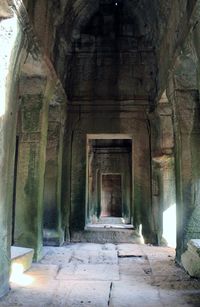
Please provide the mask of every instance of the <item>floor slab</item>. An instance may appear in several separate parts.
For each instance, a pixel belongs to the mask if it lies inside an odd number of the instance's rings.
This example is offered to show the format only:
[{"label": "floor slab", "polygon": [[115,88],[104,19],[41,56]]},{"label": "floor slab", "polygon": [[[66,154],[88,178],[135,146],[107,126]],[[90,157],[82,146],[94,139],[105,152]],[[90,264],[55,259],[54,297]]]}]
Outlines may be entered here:
[{"label": "floor slab", "polygon": [[26,307],[50,307],[57,306],[69,307],[73,306],[84,307],[102,307],[106,306],[119,307],[165,307],[200,306],[200,280],[192,278],[180,267],[175,262],[175,251],[169,248],[146,245],[128,244],[109,244],[78,243],[76,244],[71,244],[61,247],[44,247],[44,258],[38,263],[34,263],[29,271],[23,274],[16,281],[11,283],[11,290],[9,294],[0,300],[0,307],[17,307],[21,306]]},{"label": "floor slab", "polygon": [[119,280],[119,269],[118,265],[109,265],[105,264],[91,265],[93,264],[85,265],[81,265],[77,264],[79,265],[70,265],[66,267],[64,267],[60,270],[58,276],[57,274],[57,279],[70,280],[85,280],[102,281],[106,281]]}]

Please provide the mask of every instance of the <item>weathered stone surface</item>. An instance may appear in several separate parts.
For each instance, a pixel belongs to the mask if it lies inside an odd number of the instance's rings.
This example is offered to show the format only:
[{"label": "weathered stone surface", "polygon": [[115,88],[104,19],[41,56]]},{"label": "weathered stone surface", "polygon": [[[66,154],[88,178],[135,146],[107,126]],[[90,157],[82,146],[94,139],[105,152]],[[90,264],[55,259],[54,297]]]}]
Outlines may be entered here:
[{"label": "weathered stone surface", "polygon": [[[14,184],[13,176],[16,135],[17,107],[18,103],[16,94],[17,88],[17,80],[19,76],[19,67],[22,56],[21,49],[23,42],[23,34],[17,21],[12,19],[6,19],[0,18],[0,65],[1,69],[0,78],[0,95],[1,99],[0,104],[0,176],[1,180],[0,185],[0,297],[6,293],[9,289],[9,285],[10,257],[11,235],[12,213],[13,189],[13,182]],[[5,8],[5,1],[3,1],[3,8]],[[9,17],[7,16],[0,16],[1,17]]]},{"label": "weathered stone surface", "polygon": [[115,243],[113,244],[122,243],[141,243],[143,240],[141,236],[142,235],[139,235],[138,231],[129,229],[117,229],[109,228],[109,225],[106,225],[105,228],[94,228],[90,230],[78,231],[74,231],[71,236],[71,241],[75,243],[78,242],[102,243]]},{"label": "weathered stone surface", "polygon": [[55,265],[46,265],[38,263],[36,264],[37,263],[33,264],[29,271],[30,276],[35,277],[37,276],[41,278],[55,278],[57,275],[58,269],[59,271],[59,266]]},{"label": "weathered stone surface", "polygon": [[141,257],[143,256],[143,252],[139,245],[135,244],[136,245],[132,244],[118,244],[118,256],[119,258],[128,257]]},{"label": "weathered stone surface", "polygon": [[[48,103],[51,96],[52,89],[51,88],[53,85],[50,79],[46,80],[45,85],[42,86],[43,92],[40,86],[38,88],[38,81],[35,85],[34,78],[32,86],[36,86],[37,95],[33,90],[34,94],[24,94],[24,89],[22,95],[21,113],[22,115],[19,131],[18,156],[17,165],[16,197],[15,212],[15,218],[14,241],[16,245],[27,247],[34,248],[34,259],[39,259],[41,256],[42,245],[43,213],[43,200],[44,178],[46,155],[47,132],[48,124]],[[30,139],[25,138],[28,134]],[[28,218],[31,214],[32,219]],[[25,137],[23,136],[25,132]]]},{"label": "weathered stone surface", "polygon": [[[0,75],[0,96],[6,96],[6,102],[0,104],[0,179],[0,264],[3,269],[0,273],[0,296],[8,289],[8,284],[11,232],[16,234],[12,240],[25,246],[35,247],[36,258],[41,256],[43,236],[47,244],[60,244],[65,240],[79,241],[85,236],[84,229],[86,223],[99,220],[99,203],[102,196],[98,182],[98,174],[105,172],[120,174],[123,182],[122,209],[117,215],[123,215],[124,220],[135,227],[128,239],[135,240],[140,228],[147,243],[163,244],[164,225],[163,220],[163,213],[177,203],[177,258],[179,262],[189,240],[200,236],[200,191],[199,180],[200,176],[199,159],[200,154],[199,137],[200,130],[199,119],[199,67],[200,31],[199,27],[200,7],[200,0],[154,0],[150,1],[122,0],[71,0],[45,1],[19,0],[0,0],[0,60],[1,74],[4,69],[7,73]],[[88,134],[129,134],[133,140],[132,153],[120,158],[116,152],[112,155],[104,154],[103,161],[98,157],[91,162],[92,156],[86,154],[86,139]],[[108,237],[102,233],[87,232],[87,241],[117,242],[121,239],[120,232],[110,231]],[[11,38],[18,26],[14,24],[16,17],[20,23],[20,32],[9,53],[8,49]],[[27,55],[23,60],[19,90],[17,86],[19,74],[19,65],[22,53]],[[105,257],[108,264],[114,260],[111,255],[101,252],[100,259]],[[73,262],[85,262],[86,251],[81,258],[74,254]],[[152,259],[152,269],[160,275],[162,270]],[[94,164],[92,172],[88,172],[87,160]],[[165,97],[159,98],[168,86],[168,101]],[[91,262],[99,262],[91,251]],[[66,93],[69,99],[69,106],[65,109]],[[25,45],[22,44],[22,33],[25,33]],[[16,99],[20,93],[19,108]],[[15,143],[16,135],[18,140],[15,153]],[[18,204],[11,210],[12,202]],[[92,180],[88,180],[88,174],[93,176]],[[174,183],[176,177],[176,200]],[[18,127],[16,132],[16,121],[18,117]],[[58,82],[55,69],[60,78]]]},{"label": "weathered stone surface", "polygon": [[34,253],[34,251],[33,249],[17,247],[15,246],[11,246],[11,271],[15,266],[15,264],[22,266],[23,270],[23,272],[28,270],[31,267]]},{"label": "weathered stone surface", "polygon": [[76,265],[71,265],[60,270],[59,274],[57,275],[57,279],[62,280],[95,280],[99,281],[114,280],[119,280],[119,274],[118,267],[117,265],[109,264],[100,264],[96,265],[90,264],[88,265],[78,264]]},{"label": "weathered stone surface", "polygon": [[13,13],[10,6],[8,5],[8,1],[6,0],[2,0],[1,3],[0,10],[0,14],[1,18],[8,18],[13,17]]},{"label": "weathered stone surface", "polygon": [[[63,137],[64,139],[64,124],[66,116],[65,114],[63,105],[58,102],[61,100],[56,101],[56,93],[55,93],[49,106],[48,132],[47,135],[46,160],[45,170],[44,187],[44,214],[43,221],[44,219],[43,228],[43,243],[46,245],[53,245],[57,246],[61,245],[64,241],[64,231],[61,225],[62,221],[61,202],[61,187],[62,165]],[[56,92],[57,88],[56,87],[55,91]]]},{"label": "weathered stone surface", "polygon": [[[196,216],[199,216],[199,190],[198,186],[199,170],[198,163],[199,165],[199,143],[197,140],[200,134],[198,115],[198,90],[188,90],[184,91],[177,89],[170,82],[169,96],[173,106],[174,117],[175,147],[175,158],[176,172],[175,174],[177,195],[176,193],[177,211],[177,230],[178,228],[177,237],[177,260],[181,262],[181,255],[186,249],[187,243],[190,239],[199,237],[199,226],[196,220]],[[187,72],[190,76],[190,71]]]},{"label": "weathered stone surface", "polygon": [[[151,307],[161,307],[162,305],[158,295],[158,291],[156,288],[152,291],[151,287],[149,285],[143,284],[138,282],[138,285],[133,286],[129,286],[125,283],[118,282],[114,282],[113,285],[113,292],[111,299],[110,306],[114,307],[117,306],[118,302],[120,302],[120,307],[124,307],[141,306],[141,305]],[[140,287],[137,286],[140,285]]]},{"label": "weathered stone surface", "polygon": [[182,264],[185,269],[192,277],[196,277],[200,278],[200,240],[198,239],[193,239],[189,241],[187,245],[188,247],[188,249],[182,254],[181,259]]},{"label": "weathered stone surface", "polygon": [[[80,281],[66,281],[68,282],[62,280],[59,285],[58,290],[50,306],[61,306],[65,307],[78,306],[84,306],[105,307],[108,305],[110,290],[110,282],[106,281],[86,281],[88,280]],[[65,291],[63,291],[63,285],[65,285]]]},{"label": "weathered stone surface", "polygon": [[[87,168],[88,170],[86,151],[87,145],[86,141],[87,133],[94,134],[109,135],[122,134],[121,138],[125,135],[131,135],[133,139],[132,164],[134,168],[134,185],[131,196],[132,200],[129,207],[130,212],[135,212],[134,221],[134,227],[143,224],[143,234],[147,240],[154,240],[152,233],[151,214],[146,212],[152,210],[148,206],[150,194],[149,178],[150,174],[149,155],[149,136],[143,112],[140,113],[141,119],[138,119],[138,114],[132,113],[132,117],[128,117],[120,112],[113,115],[110,113],[96,113],[95,111],[91,113],[83,113],[81,117],[78,121],[74,130],[74,124],[79,113],[71,113],[67,122],[67,136],[65,143],[64,152],[68,153],[64,157],[67,172],[64,176],[63,187],[68,182],[67,190],[63,190],[63,195],[65,203],[71,203],[70,226],[72,231],[73,241],[75,241],[74,233],[78,231],[82,231],[89,217],[84,215],[90,210],[87,203],[87,211],[85,210],[86,194],[89,189],[89,183],[86,178]],[[116,163],[114,172],[120,173],[123,168],[123,162],[119,168],[119,163]],[[105,161],[103,160],[99,172],[103,174],[104,165]],[[71,141],[71,151],[68,150]],[[128,182],[127,183],[124,194],[126,193]],[[146,172],[143,172],[144,164]],[[71,176],[71,183],[68,181]],[[133,182],[133,178],[131,178],[130,182]],[[93,216],[92,211],[89,216]],[[146,141],[140,142],[141,139]],[[142,214],[144,210],[146,213]],[[102,121],[104,124],[102,127]],[[79,154],[75,154],[77,151]],[[71,175],[69,173],[71,169]],[[71,193],[71,198],[69,198]]]},{"label": "weathered stone surface", "polygon": [[[43,263],[33,265],[32,269],[23,276],[29,280],[29,285],[21,285],[16,283],[12,283],[10,293],[0,301],[1,306],[28,306],[32,307],[37,306],[79,306],[90,307],[88,306],[101,307],[111,306],[128,307],[149,306],[153,307],[170,306],[198,306],[200,301],[200,284],[199,280],[190,278],[180,267],[178,271],[174,259],[175,253],[173,249],[143,245],[127,245],[121,244],[118,246],[111,244],[70,244],[63,247],[46,247]],[[113,265],[109,264],[104,264],[104,260],[101,256],[102,252],[108,252],[112,254],[111,258],[115,258],[119,248],[122,251],[130,250],[134,251],[142,250],[142,257],[127,257],[119,258],[118,264],[115,264],[115,273],[113,274]],[[70,260],[68,255],[76,255],[77,258],[84,259],[85,265],[79,263],[74,259]],[[75,277],[69,273],[74,271],[75,265],[82,269],[77,269],[75,276],[78,280],[71,280]],[[96,264],[90,264],[89,260],[91,255],[96,259]],[[62,276],[68,280],[59,279],[60,273],[65,271],[67,273]],[[87,274],[90,266],[93,273],[90,277]],[[161,274],[160,267],[167,267]],[[101,281],[97,278],[102,278],[103,274],[106,280]],[[102,272],[102,266],[107,270]],[[119,280],[114,280],[117,274]],[[97,270],[95,275],[94,266]],[[68,262],[64,261],[68,258]]]},{"label": "weathered stone surface", "polygon": [[[92,264],[92,265],[99,264],[107,264],[114,265],[118,264],[118,260],[116,246],[113,244],[105,244],[103,245],[91,243],[84,244],[83,242],[78,244],[68,245],[64,247],[59,248],[45,247],[45,257],[40,261],[44,264],[52,264],[53,262],[63,267],[71,265],[83,264],[87,265]],[[56,258],[56,263],[55,261]]]}]

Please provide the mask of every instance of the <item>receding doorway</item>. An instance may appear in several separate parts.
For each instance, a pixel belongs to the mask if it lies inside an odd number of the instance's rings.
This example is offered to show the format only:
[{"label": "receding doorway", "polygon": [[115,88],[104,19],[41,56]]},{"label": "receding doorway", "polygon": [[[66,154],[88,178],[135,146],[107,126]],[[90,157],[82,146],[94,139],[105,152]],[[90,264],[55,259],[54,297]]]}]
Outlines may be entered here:
[{"label": "receding doorway", "polygon": [[101,179],[101,211],[100,216],[101,218],[106,217],[122,217],[122,178],[121,174],[102,174]]},{"label": "receding doorway", "polygon": [[132,145],[133,141],[131,135],[117,134],[101,134],[97,135],[87,135],[87,146],[86,183],[86,226],[92,224],[100,225],[105,224],[131,224],[131,218],[133,215],[133,158],[133,147]]}]

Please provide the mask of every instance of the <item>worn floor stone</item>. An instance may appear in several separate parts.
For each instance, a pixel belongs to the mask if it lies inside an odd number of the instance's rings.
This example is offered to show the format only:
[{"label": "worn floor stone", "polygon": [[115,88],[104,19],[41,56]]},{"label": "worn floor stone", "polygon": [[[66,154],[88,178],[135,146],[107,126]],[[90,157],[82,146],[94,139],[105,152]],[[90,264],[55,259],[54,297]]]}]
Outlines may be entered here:
[{"label": "worn floor stone", "polygon": [[93,264],[81,265],[77,265],[69,266],[62,269],[60,271],[57,277],[57,279],[76,280],[91,280],[98,281],[119,280],[119,267],[116,265],[106,265],[102,264],[94,265]]},{"label": "worn floor stone", "polygon": [[200,306],[200,280],[192,278],[179,267],[175,264],[174,259],[175,254],[173,249],[161,247],[156,247],[144,245],[128,244],[101,244],[81,243],[67,245],[59,248],[47,247],[44,248],[44,257],[39,263],[33,264],[32,268],[25,274],[23,275],[24,281],[12,283],[10,293],[0,301],[0,307],[9,306],[9,307],[20,306],[28,307],[41,306],[58,306],[69,307],[73,306],[94,307],[103,307],[107,306],[118,307],[141,307],[145,306],[152,307]]},{"label": "worn floor stone", "polygon": [[61,281],[52,302],[51,301],[51,306],[78,306],[103,307],[108,305],[110,288],[110,282],[106,282],[96,281],[97,282],[89,281],[78,281],[74,282],[68,281],[65,284]]},{"label": "worn floor stone", "polygon": [[131,244],[118,244],[118,256],[121,257],[126,257],[130,256],[137,257],[144,255],[144,254],[141,248],[141,245]]}]

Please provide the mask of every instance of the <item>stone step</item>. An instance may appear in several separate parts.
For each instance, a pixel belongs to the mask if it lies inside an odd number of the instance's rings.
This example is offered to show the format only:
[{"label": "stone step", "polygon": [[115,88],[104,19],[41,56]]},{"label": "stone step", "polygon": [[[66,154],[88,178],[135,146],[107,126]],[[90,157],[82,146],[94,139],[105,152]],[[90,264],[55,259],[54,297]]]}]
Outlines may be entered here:
[{"label": "stone step", "polygon": [[12,269],[15,265],[17,265],[21,267],[21,272],[25,272],[26,271],[31,267],[34,253],[34,250],[30,248],[26,248],[22,247],[11,246],[11,265]]},{"label": "stone step", "polygon": [[143,239],[141,235],[135,230],[131,229],[123,229],[103,228],[96,228],[96,227],[93,229],[85,229],[84,231],[80,231],[72,232],[71,237],[71,242],[75,243],[80,242],[98,243],[102,244],[107,243],[115,243],[113,244],[122,243],[135,243],[139,244],[143,243]]},{"label": "stone step", "polygon": [[116,230],[133,229],[134,229],[133,225],[129,224],[117,224],[109,223],[111,224],[107,223],[104,223],[100,224],[88,224],[85,226],[85,230],[93,230],[93,231],[105,229]]},{"label": "stone step", "polygon": [[126,222],[124,218],[120,217],[100,217],[97,223],[98,224],[119,224],[123,225],[127,223]]}]

